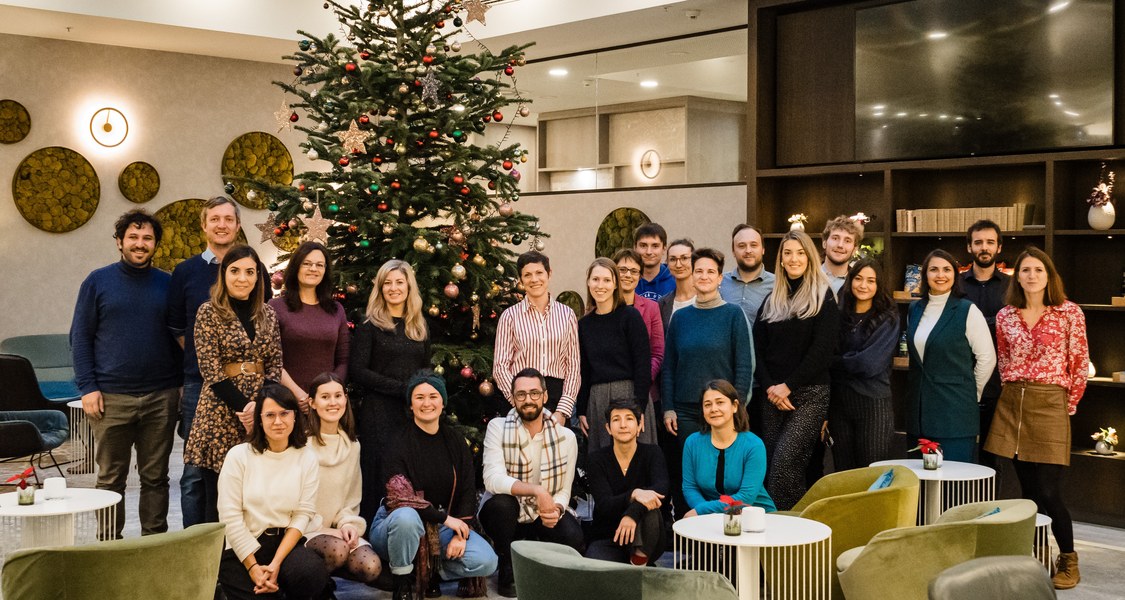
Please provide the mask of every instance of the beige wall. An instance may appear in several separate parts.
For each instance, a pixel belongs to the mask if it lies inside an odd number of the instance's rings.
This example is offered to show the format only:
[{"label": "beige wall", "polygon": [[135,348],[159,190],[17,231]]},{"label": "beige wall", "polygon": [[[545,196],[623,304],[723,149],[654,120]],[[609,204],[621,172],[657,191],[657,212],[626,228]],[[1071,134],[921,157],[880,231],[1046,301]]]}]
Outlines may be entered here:
[{"label": "beige wall", "polygon": [[[288,66],[7,35],[0,36],[0,98],[15,99],[26,107],[33,121],[29,136],[19,143],[0,146],[0,256],[4,256],[0,272],[0,338],[21,334],[67,332],[79,285],[89,271],[118,259],[112,236],[112,223],[122,213],[134,207],[117,189],[117,176],[126,164],[139,160],[151,163],[161,175],[161,189],[155,198],[142,206],[151,212],[180,199],[221,194],[220,160],[227,145],[238,135],[251,131],[278,132],[272,113],[279,108],[284,93],[270,82],[293,78]],[[46,233],[31,226],[19,214],[13,202],[11,180],[19,162],[36,149],[55,145],[68,147],[87,157],[101,181],[101,201],[91,221],[66,234]],[[94,144],[87,127],[94,110],[103,106],[119,107],[129,120],[130,134],[121,146],[109,150]],[[263,251],[263,260],[272,261],[276,251],[256,244],[260,234],[253,224],[264,221],[265,211],[243,210],[243,226],[249,241]],[[291,149],[298,172],[312,165],[299,151],[297,132],[283,132],[277,136]]]}]

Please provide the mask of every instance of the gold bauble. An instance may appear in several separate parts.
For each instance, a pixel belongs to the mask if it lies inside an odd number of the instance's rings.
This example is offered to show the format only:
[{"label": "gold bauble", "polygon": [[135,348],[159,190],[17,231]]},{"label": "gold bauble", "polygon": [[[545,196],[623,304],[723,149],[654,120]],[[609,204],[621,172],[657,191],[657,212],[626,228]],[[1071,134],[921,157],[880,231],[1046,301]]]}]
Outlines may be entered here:
[{"label": "gold bauble", "polygon": [[418,252],[425,252],[429,244],[424,238],[420,237],[414,240],[413,245],[414,250]]},{"label": "gold bauble", "polygon": [[478,254],[473,257],[472,261],[475,265],[483,267],[486,266],[486,259],[482,255]]},{"label": "gold bauble", "polygon": [[388,236],[394,233],[395,229],[393,225],[389,224],[384,224],[382,228],[383,234]]},{"label": "gold bauble", "polygon": [[431,305],[427,310],[428,314],[432,317],[438,317],[440,313],[440,308],[435,305]]},{"label": "gold bauble", "polygon": [[467,271],[463,265],[457,262],[451,269],[451,273],[453,277],[459,280],[463,280],[467,275]]}]

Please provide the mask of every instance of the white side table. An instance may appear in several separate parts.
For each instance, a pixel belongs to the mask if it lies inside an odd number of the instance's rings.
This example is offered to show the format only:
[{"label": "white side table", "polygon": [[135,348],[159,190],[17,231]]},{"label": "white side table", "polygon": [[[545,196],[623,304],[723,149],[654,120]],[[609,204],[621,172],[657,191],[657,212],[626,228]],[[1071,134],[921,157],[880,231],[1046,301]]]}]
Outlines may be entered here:
[{"label": "white side table", "polygon": [[923,469],[922,459],[899,459],[874,462],[870,466],[903,466],[912,470],[922,482],[924,493],[920,495],[919,525],[934,523],[943,511],[955,506],[994,499],[995,471],[991,468],[976,464],[945,460],[941,468],[934,470]]},{"label": "white side table", "polygon": [[95,452],[95,442],[92,430],[86,415],[83,409],[81,400],[75,400],[67,403],[69,410],[69,421],[71,452],[70,456],[73,463],[66,471],[71,474],[87,474],[96,473]]},{"label": "white side table", "polygon": [[[690,568],[718,572],[731,580],[730,566],[718,559],[726,549],[733,548],[735,552],[736,587],[741,600],[760,600],[760,569],[764,562],[770,598],[829,598],[831,593],[831,529],[822,523],[794,516],[767,514],[765,531],[758,533],[744,532],[737,537],[723,534],[722,514],[709,514],[679,520],[672,525],[675,533],[674,548],[678,561],[676,568]],[[691,561],[684,560],[690,555]]]},{"label": "white side table", "polygon": [[1052,521],[1051,517],[1044,514],[1037,514],[1035,523],[1034,546],[1033,553],[1036,559],[1050,572],[1053,568],[1053,552],[1050,543],[1050,528]]},{"label": "white side table", "polygon": [[67,488],[64,498],[45,500],[43,490],[36,490],[36,502],[31,505],[18,505],[16,492],[0,494],[0,564],[7,553],[16,549],[52,546],[72,546],[77,544],[99,541],[99,523],[111,536],[116,530],[116,514],[115,505],[122,499],[120,494],[106,490],[83,488]]}]

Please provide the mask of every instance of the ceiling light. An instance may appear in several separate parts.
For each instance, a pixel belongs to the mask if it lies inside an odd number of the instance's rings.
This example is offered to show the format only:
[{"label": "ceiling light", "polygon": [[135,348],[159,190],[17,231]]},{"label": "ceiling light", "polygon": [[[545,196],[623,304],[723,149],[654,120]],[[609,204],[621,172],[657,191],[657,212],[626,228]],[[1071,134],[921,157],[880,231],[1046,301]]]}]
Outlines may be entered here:
[{"label": "ceiling light", "polygon": [[1050,14],[1056,13],[1066,8],[1071,4],[1070,0],[1063,0],[1052,5],[1046,10]]},{"label": "ceiling light", "polygon": [[654,80],[643,80],[639,83],[641,87],[650,88],[654,88],[658,86],[658,82]]},{"label": "ceiling light", "polygon": [[934,40],[939,40],[944,39],[948,37],[948,33],[943,31],[933,31],[926,34],[927,39]]},{"label": "ceiling light", "polygon": [[1063,104],[1061,101],[1057,100],[1056,100],[1052,103],[1056,106],[1062,106]]},{"label": "ceiling light", "polygon": [[904,112],[899,112],[894,115],[897,117],[906,117],[908,113]]},{"label": "ceiling light", "polygon": [[1067,110],[1063,112],[1065,114],[1072,117],[1077,117],[1081,115],[1077,112],[1069,110]]},{"label": "ceiling light", "polygon": [[557,67],[549,70],[548,73],[551,76],[557,77],[561,77],[565,76],[570,72],[565,68]]},{"label": "ceiling light", "polygon": [[884,113],[880,111],[881,112],[877,112],[873,113],[873,116],[876,117],[883,117],[884,115]]},{"label": "ceiling light", "polygon": [[881,104],[876,105],[872,106],[872,110],[875,111],[881,111],[885,109],[885,105]]},{"label": "ceiling light", "polygon": [[1048,97],[1052,99],[1057,99],[1059,98],[1059,94],[1055,93],[1053,93],[1048,95]]}]

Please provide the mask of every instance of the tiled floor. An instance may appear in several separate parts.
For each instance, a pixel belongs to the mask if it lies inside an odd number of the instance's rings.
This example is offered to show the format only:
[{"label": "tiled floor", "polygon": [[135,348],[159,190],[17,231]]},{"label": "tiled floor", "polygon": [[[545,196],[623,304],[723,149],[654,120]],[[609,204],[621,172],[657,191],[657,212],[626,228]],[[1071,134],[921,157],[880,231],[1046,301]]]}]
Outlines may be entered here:
[{"label": "tiled floor", "polygon": [[[1079,553],[1082,582],[1076,589],[1057,592],[1061,600],[1094,600],[1125,599],[1125,530],[1075,522],[1076,549]],[[182,528],[182,517],[180,509],[178,481],[182,468],[182,442],[177,439],[171,460],[171,504],[169,512],[169,524],[172,529]],[[390,597],[390,593],[366,586],[339,580],[336,595],[339,600],[385,599]],[[136,513],[138,491],[134,475],[126,492],[127,517],[123,535],[130,537],[139,535],[139,524]],[[68,475],[69,485],[79,487],[94,487],[95,475]],[[0,464],[0,475],[4,480],[10,474],[21,470],[17,464]],[[457,583],[445,583],[442,588],[447,596],[456,596]],[[489,582],[489,598],[501,598],[496,592],[494,579]],[[661,562],[671,566],[671,556],[667,554]],[[67,457],[65,450],[59,454],[61,461]]]}]

